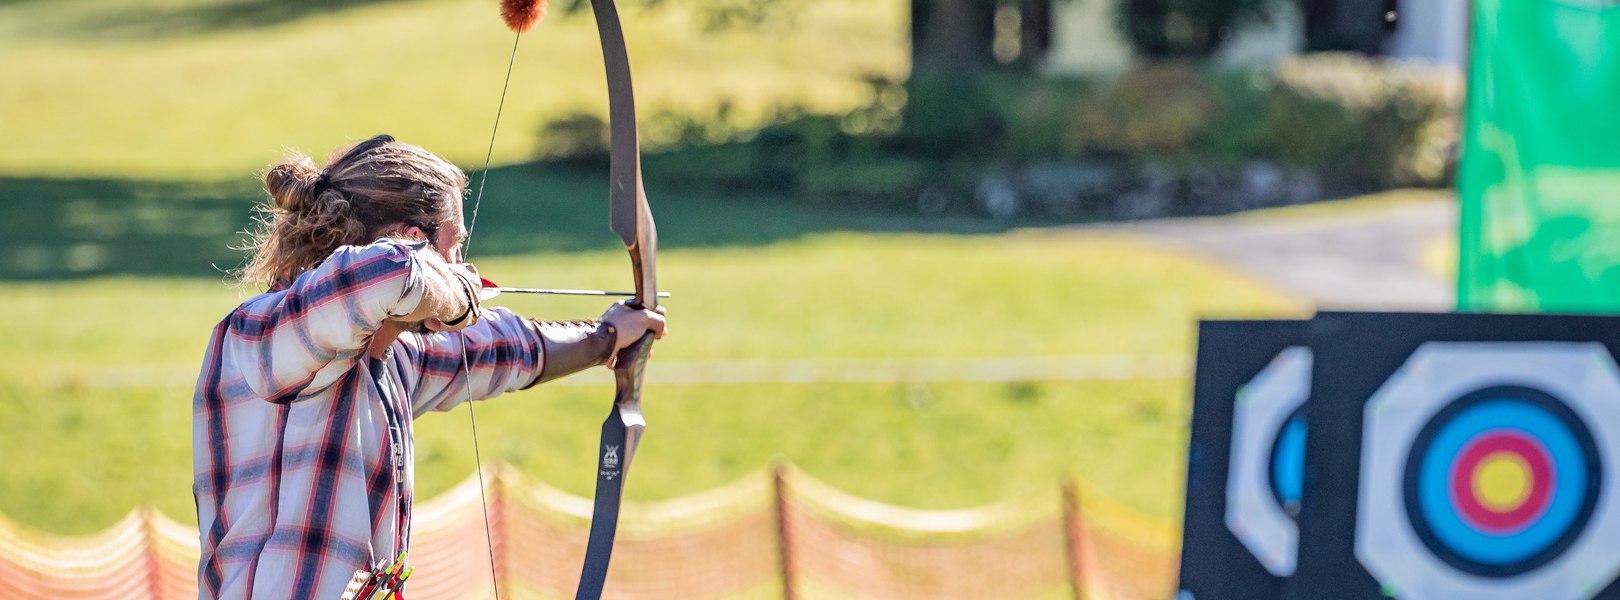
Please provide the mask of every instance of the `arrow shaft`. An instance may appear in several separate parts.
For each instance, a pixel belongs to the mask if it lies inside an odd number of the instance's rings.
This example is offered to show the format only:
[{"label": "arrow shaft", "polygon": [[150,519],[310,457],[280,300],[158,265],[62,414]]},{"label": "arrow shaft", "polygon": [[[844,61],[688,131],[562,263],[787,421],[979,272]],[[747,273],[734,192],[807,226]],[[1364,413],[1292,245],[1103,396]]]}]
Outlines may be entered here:
[{"label": "arrow shaft", "polygon": [[[561,295],[594,296],[618,296],[629,297],[636,296],[635,292],[625,291],[612,291],[554,288],[522,288],[500,287],[491,287],[482,289],[506,293],[546,294]],[[670,292],[659,292],[658,297],[663,298],[670,298]]]}]

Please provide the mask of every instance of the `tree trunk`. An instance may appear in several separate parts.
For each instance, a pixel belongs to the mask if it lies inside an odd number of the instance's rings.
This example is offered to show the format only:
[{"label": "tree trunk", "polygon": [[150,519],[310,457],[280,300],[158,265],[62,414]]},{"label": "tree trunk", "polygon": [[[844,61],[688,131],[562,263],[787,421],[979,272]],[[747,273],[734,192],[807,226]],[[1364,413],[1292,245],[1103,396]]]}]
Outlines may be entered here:
[{"label": "tree trunk", "polygon": [[1053,13],[1052,0],[1019,0],[1018,4],[1021,16],[1021,52],[1016,64],[1026,71],[1044,57],[1051,46],[1053,21]]},{"label": "tree trunk", "polygon": [[997,3],[993,0],[911,0],[912,17],[911,30],[913,75],[938,73],[969,74],[981,71],[995,64],[992,51],[995,32],[994,19]]}]

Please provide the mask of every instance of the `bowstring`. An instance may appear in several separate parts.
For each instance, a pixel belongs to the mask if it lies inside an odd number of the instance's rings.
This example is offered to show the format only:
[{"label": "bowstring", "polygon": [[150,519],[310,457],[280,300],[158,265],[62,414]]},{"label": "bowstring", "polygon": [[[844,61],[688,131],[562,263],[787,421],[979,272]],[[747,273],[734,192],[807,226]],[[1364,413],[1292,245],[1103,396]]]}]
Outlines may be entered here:
[{"label": "bowstring", "polygon": [[[464,332],[459,336],[463,371],[468,375],[468,384],[465,388],[464,402],[467,406],[475,456],[475,470],[477,474],[490,568],[491,581],[495,599],[501,598],[496,567],[496,560],[493,545],[489,506],[483,472],[474,405],[472,400],[470,364],[468,359],[466,336]],[[478,187],[474,197],[474,204],[470,217],[466,236],[462,243],[462,254],[464,262],[469,257],[472,238],[476,226],[478,214],[489,173],[494,145],[498,131],[521,37],[521,32],[515,36],[492,131]]]}]

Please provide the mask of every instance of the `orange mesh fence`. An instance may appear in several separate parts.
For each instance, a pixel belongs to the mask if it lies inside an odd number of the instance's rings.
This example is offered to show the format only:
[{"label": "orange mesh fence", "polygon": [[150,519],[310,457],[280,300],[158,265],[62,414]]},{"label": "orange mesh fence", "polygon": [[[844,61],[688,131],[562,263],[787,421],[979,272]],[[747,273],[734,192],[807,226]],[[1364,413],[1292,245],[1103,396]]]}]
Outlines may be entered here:
[{"label": "orange mesh fence", "polygon": [[[1050,598],[1125,599],[1169,597],[1173,592],[1177,530],[1073,485],[1061,496],[961,510],[929,511],[900,508],[850,496],[785,467],[773,476],[760,474],[719,489],[656,503],[625,504],[605,595],[616,599],[869,598]],[[493,598],[492,570],[502,598],[570,598],[579,575],[592,502],[525,478],[513,468],[499,468],[488,474],[489,546],[475,477],[416,507],[412,538],[411,597],[452,600]],[[196,598],[197,529],[141,507],[105,531],[88,536],[62,537],[30,530],[0,517],[0,599],[146,598]]]},{"label": "orange mesh fence", "polygon": [[[28,531],[7,520],[0,519],[0,598],[124,598],[167,597],[164,557],[153,536],[155,530],[146,523],[163,518],[148,509],[137,509],[108,529],[88,537],[64,538]],[[197,554],[194,549],[189,555],[194,566]],[[196,594],[194,581],[189,592],[194,598]]]},{"label": "orange mesh fence", "polygon": [[[776,538],[770,512],[770,490],[766,478],[755,476],[716,490],[655,503],[626,503],[622,510],[605,597],[625,599],[742,597],[762,586],[774,587],[777,581]],[[524,480],[511,469],[502,470],[499,498],[506,501],[493,528],[498,532],[497,563],[502,574],[502,592],[517,597],[571,597],[578,582],[592,509],[590,499],[570,495],[545,485]]]},{"label": "orange mesh fence", "polygon": [[[476,476],[466,480],[431,500],[418,503],[413,509],[411,540],[409,561],[416,569],[410,578],[410,597],[454,600],[492,597],[491,582],[491,566]],[[499,509],[491,511],[492,525],[499,522]],[[496,507],[501,506],[499,493],[492,496]],[[501,538],[496,532],[490,535],[497,545]]]},{"label": "orange mesh fence", "polygon": [[928,511],[899,508],[849,496],[800,474],[784,477],[783,509],[792,560],[794,588],[805,598],[936,598],[940,599],[1031,598],[1069,589],[1064,531],[1055,511],[1011,504],[964,510]]},{"label": "orange mesh fence", "polygon": [[1085,598],[1136,599],[1169,599],[1175,595],[1176,572],[1179,555],[1179,529],[1167,523],[1147,518],[1131,509],[1071,482],[1064,490],[1069,538],[1073,544],[1077,572]]}]

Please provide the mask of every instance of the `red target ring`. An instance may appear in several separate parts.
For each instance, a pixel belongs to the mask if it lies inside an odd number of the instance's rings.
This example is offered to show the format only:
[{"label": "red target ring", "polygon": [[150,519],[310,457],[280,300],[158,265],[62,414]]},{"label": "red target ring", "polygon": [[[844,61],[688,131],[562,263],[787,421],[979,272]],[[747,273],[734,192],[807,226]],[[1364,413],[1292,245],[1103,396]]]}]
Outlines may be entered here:
[{"label": "red target ring", "polygon": [[[1449,472],[1451,499],[1465,521],[1485,532],[1504,535],[1518,532],[1536,522],[1549,507],[1557,476],[1549,452],[1541,443],[1517,430],[1499,429],[1485,432],[1467,443]],[[1506,470],[1511,480],[1505,493],[1498,490],[1495,498],[1479,484],[1487,469]]]}]

